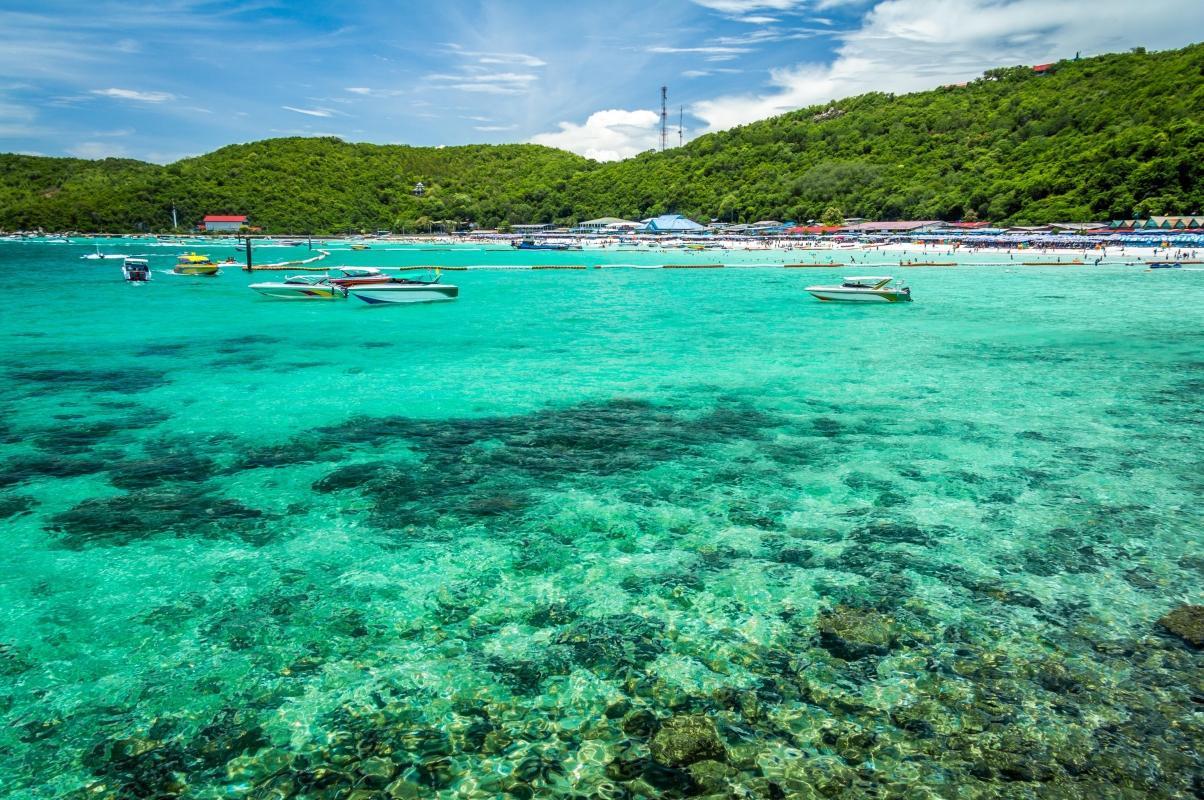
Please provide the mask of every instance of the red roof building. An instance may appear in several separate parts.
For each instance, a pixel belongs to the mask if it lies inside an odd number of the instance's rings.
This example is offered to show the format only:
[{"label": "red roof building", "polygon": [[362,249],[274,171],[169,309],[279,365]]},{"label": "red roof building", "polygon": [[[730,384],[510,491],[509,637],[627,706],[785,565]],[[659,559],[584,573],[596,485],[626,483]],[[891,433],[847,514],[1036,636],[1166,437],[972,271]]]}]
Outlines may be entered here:
[{"label": "red roof building", "polygon": [[784,232],[789,235],[806,235],[829,234],[839,232],[843,226],[834,226],[813,225],[809,226],[799,226],[788,229]]},{"label": "red roof building", "polygon": [[1054,65],[1053,63],[1042,64],[1033,66],[1032,71],[1038,73],[1046,73],[1051,72]]},{"label": "red roof building", "polygon": [[201,227],[203,231],[236,231],[247,224],[247,215],[208,215],[204,217]]}]

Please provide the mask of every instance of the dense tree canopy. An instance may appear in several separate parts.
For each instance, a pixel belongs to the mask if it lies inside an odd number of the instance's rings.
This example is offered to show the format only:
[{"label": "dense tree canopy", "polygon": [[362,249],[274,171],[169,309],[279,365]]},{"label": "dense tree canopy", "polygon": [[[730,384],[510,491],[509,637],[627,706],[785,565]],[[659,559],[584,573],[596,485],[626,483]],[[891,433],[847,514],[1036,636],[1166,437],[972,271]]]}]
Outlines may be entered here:
[{"label": "dense tree canopy", "polygon": [[[975,218],[1014,224],[1204,212],[1204,44],[1176,51],[1120,54],[1059,62],[1045,75],[1024,67],[994,69],[965,85],[901,96],[873,93],[812,107],[694,140],[683,147],[605,164],[537,145],[424,148],[346,143],[334,138],[278,139],[230,147],[163,167],[120,158],[93,161],[0,154],[0,228],[111,231],[169,228],[172,203],[179,207],[181,225],[193,226],[205,213],[245,213],[268,231],[331,233],[350,230],[411,229],[442,221],[473,222],[483,227],[532,222],[566,223],[601,216],[641,218],[674,211],[705,220],[818,219],[830,206],[866,219]],[[411,191],[419,180],[428,188],[420,198]]]}]

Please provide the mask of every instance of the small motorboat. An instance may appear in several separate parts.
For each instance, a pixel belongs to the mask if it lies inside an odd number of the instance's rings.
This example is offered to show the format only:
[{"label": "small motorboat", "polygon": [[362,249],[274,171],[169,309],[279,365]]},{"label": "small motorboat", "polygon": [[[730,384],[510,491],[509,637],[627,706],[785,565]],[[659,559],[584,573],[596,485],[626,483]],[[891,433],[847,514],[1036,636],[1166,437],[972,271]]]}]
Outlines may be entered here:
[{"label": "small motorboat", "polygon": [[839,286],[807,286],[805,290],[821,301],[873,302],[908,302],[912,300],[910,289],[900,283],[891,285],[895,278],[887,276],[861,276],[859,277],[846,277]]},{"label": "small motorboat", "polygon": [[1182,269],[1182,263],[1177,261],[1155,261],[1146,263],[1149,270],[1160,269]]},{"label": "small motorboat", "polygon": [[350,249],[354,251],[362,251],[371,249],[371,246],[367,244],[358,243],[356,244],[351,244]]},{"label": "small motorboat", "polygon": [[216,276],[220,266],[212,261],[209,256],[191,252],[179,256],[173,272],[179,275],[202,276]]},{"label": "small motorboat", "polygon": [[349,294],[371,305],[384,304],[440,302],[453,300],[458,297],[458,287],[450,284],[441,284],[437,270],[434,280],[425,281],[401,278],[394,278],[387,282],[352,286],[347,289]]},{"label": "small motorboat", "polygon": [[147,259],[127,257],[123,262],[122,267],[122,271],[124,278],[127,282],[136,284],[149,282],[151,279],[151,271]]},{"label": "small motorboat", "polygon": [[268,298],[291,300],[329,300],[347,298],[347,288],[333,284],[327,277],[319,275],[299,275],[290,277],[280,282],[267,282],[251,284],[249,288]]},{"label": "small motorboat", "polygon": [[124,260],[128,257],[124,254],[105,254],[100,252],[97,245],[95,252],[81,256],[81,260]]},{"label": "small motorboat", "polygon": [[379,268],[367,267],[341,267],[328,269],[327,277],[332,284],[345,287],[373,284],[389,283],[399,279],[382,272]]}]

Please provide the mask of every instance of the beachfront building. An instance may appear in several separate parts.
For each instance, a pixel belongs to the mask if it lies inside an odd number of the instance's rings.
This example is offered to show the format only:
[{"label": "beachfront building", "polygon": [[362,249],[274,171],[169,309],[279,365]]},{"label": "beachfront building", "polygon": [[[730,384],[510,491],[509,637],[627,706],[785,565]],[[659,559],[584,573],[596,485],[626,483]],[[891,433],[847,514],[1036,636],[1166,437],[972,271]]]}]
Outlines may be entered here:
[{"label": "beachfront building", "polygon": [[679,214],[668,214],[643,221],[643,226],[639,230],[644,233],[653,233],[694,234],[707,232],[707,228]]},{"label": "beachfront building", "polygon": [[201,230],[208,232],[227,231],[237,232],[243,227],[247,225],[247,216],[243,215],[209,215],[204,217],[201,226]]},{"label": "beachfront building", "polygon": [[510,226],[512,232],[518,234],[526,235],[552,231],[555,227],[550,223],[542,224],[515,224]]},{"label": "beachfront building", "polygon": [[579,223],[571,232],[576,233],[602,233],[623,232],[637,229],[641,227],[641,223],[612,217],[604,217]]},{"label": "beachfront building", "polygon": [[940,228],[944,223],[939,220],[923,220],[919,221],[875,221],[843,226],[842,232],[853,234],[912,234],[926,232]]},{"label": "beachfront building", "polygon": [[1147,219],[1115,220],[1109,225],[1112,229],[1120,231],[1133,230],[1139,231],[1148,230],[1196,230],[1204,228],[1204,215],[1193,215],[1191,216],[1151,216]]}]

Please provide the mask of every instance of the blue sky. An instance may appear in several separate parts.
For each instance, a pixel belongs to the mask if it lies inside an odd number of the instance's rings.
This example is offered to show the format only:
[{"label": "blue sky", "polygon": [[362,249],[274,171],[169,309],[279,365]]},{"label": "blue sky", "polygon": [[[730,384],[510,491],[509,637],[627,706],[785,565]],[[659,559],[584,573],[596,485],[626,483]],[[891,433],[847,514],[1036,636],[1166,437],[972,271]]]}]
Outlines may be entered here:
[{"label": "blue sky", "polygon": [[1145,0],[1136,14],[1129,0],[698,0],[550,2],[546,0],[409,2],[196,2],[192,0],[11,3],[0,0],[0,151],[88,157],[125,156],[165,163],[232,143],[289,135],[336,135],[348,140],[423,145],[536,141],[604,160],[629,156],[657,145],[659,86],[668,84],[674,128],[680,106],[685,106],[685,138],[868,90],[904,92],[972,78],[993,65],[1031,63],[1142,46],[1158,50],[1204,39],[1204,21],[1179,2]]}]

